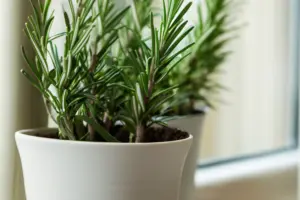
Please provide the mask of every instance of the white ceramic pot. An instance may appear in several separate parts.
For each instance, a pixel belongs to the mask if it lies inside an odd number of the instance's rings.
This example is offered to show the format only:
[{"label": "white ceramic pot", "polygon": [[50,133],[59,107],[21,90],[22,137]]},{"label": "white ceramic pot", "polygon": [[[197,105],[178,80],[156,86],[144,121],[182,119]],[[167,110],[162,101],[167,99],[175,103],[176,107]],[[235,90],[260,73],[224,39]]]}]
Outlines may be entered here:
[{"label": "white ceramic pot", "polygon": [[200,145],[200,141],[202,132],[205,115],[204,113],[201,114],[191,115],[184,118],[173,120],[168,123],[169,126],[177,128],[181,130],[183,130],[193,135],[193,142],[187,158],[185,164],[182,177],[182,180],[180,192],[180,200],[194,200],[195,198],[195,188],[194,179],[195,173],[198,163]]},{"label": "white ceramic pot", "polygon": [[181,179],[184,162],[192,142],[192,136],[186,139],[168,142],[131,144],[127,143],[110,143],[66,141],[33,136],[37,133],[50,133],[56,131],[55,129],[36,129],[17,132],[15,136],[22,163],[26,194],[27,200],[178,200]]}]

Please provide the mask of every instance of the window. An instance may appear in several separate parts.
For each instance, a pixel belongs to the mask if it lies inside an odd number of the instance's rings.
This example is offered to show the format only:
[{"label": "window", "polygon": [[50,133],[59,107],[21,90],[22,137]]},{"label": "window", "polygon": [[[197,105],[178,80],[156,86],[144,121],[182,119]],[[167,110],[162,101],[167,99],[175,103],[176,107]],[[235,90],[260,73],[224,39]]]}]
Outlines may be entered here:
[{"label": "window", "polygon": [[200,159],[202,163],[212,162],[240,157],[255,155],[285,149],[294,148],[297,142],[295,135],[297,131],[297,69],[295,60],[297,55],[296,51],[297,41],[296,36],[297,1],[277,0],[248,0],[242,5],[241,12],[234,18],[247,23],[239,32],[239,38],[235,39],[228,48],[232,49],[233,53],[224,65],[223,68],[225,72],[220,78],[220,82],[224,84],[230,90],[221,92],[220,96],[223,102],[218,105],[217,110],[212,110],[207,113],[203,136],[201,140]]}]

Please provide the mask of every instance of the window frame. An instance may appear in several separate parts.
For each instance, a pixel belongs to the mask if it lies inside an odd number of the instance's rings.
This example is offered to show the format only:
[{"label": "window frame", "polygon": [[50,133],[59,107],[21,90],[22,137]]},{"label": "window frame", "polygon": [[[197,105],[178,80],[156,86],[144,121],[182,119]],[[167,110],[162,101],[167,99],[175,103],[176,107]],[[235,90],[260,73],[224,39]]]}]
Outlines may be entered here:
[{"label": "window frame", "polygon": [[291,51],[289,59],[289,65],[291,69],[291,79],[289,83],[291,85],[291,89],[292,97],[290,101],[292,105],[292,110],[290,118],[293,120],[291,130],[291,136],[292,144],[286,147],[278,148],[273,150],[256,153],[239,156],[234,157],[225,159],[217,159],[213,161],[200,161],[198,165],[198,169],[204,169],[210,167],[212,167],[239,162],[248,161],[248,160],[273,156],[277,154],[288,153],[295,150],[299,149],[299,130],[300,120],[299,116],[300,112],[300,95],[299,79],[300,75],[300,0],[289,0],[290,16],[289,15],[290,21],[290,36],[289,47]]}]

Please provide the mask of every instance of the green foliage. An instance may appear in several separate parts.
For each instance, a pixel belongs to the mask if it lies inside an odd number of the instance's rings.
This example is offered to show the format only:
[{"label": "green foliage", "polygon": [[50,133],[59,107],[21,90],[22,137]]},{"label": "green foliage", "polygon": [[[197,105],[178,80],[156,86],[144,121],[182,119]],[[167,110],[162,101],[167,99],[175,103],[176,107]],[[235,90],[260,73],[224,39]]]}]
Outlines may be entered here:
[{"label": "green foliage", "polygon": [[[49,13],[49,7],[52,0],[46,0],[44,4],[40,3],[38,7],[32,4],[34,14],[28,18],[28,22],[25,26],[25,32],[31,43],[36,54],[35,58],[31,60],[27,57],[25,49],[22,46],[22,52],[31,72],[30,74],[24,70],[21,71],[37,89],[43,94],[49,113],[59,126],[59,133],[61,138],[73,140],[78,140],[86,135],[90,135],[85,139],[94,140],[95,136],[95,131],[93,127],[98,128],[93,124],[101,124],[104,114],[109,111],[106,105],[113,96],[108,96],[109,92],[109,84],[114,82],[120,71],[116,65],[109,61],[110,46],[117,40],[117,30],[128,8],[118,12],[114,10],[114,6],[110,1],[92,0],[79,1],[77,6],[73,5],[72,0],[69,0],[70,13],[64,12],[64,17],[66,29],[66,33],[59,33],[53,36],[49,35],[54,18],[54,13]],[[65,37],[64,52],[62,56],[58,55],[58,51],[54,41],[58,37]],[[116,141],[108,132],[101,131],[102,137],[110,141]],[[89,123],[88,130],[86,130],[83,121]],[[84,116],[84,120],[77,120],[79,116]],[[93,38],[91,33],[97,29],[96,33]],[[46,60],[51,58],[51,63]]]},{"label": "green foliage", "polygon": [[[46,107],[50,115],[59,126],[59,135],[61,139],[118,142],[112,131],[120,121],[130,133],[130,141],[143,142],[146,129],[154,123],[164,124],[166,118],[160,116],[164,104],[174,96],[173,91],[177,86],[167,87],[170,72],[181,62],[176,58],[194,45],[180,46],[185,37],[191,32],[193,28],[186,28],[187,22],[183,18],[192,3],[183,6],[183,0],[164,0],[164,7],[159,28],[154,25],[154,18],[152,12],[150,15],[152,0],[133,0],[132,11],[127,15],[128,8],[118,11],[110,0],[78,0],[76,5],[70,0],[68,12],[64,10],[65,32],[50,35],[52,24],[54,20],[54,13],[49,11],[51,0],[47,0],[37,6],[33,5],[33,15],[29,17],[25,27],[25,32],[31,43],[36,56],[32,60],[27,56],[25,48],[22,46],[22,53],[28,65],[28,69],[22,71],[23,75],[41,92],[45,100]],[[64,38],[64,54],[59,55],[55,42],[57,38]],[[149,40],[142,38],[141,30],[149,25],[151,32],[151,36]],[[121,38],[122,33],[131,38],[124,44]],[[130,26],[128,22],[129,18],[134,19],[134,25]],[[115,46],[120,51],[114,52]],[[122,24],[124,17],[127,21]]]},{"label": "green foliage", "polygon": [[189,2],[186,6],[183,6],[183,0],[170,0],[168,1],[163,1],[164,5],[164,9],[163,14],[159,28],[155,28],[153,14],[150,15],[150,22],[151,38],[149,44],[143,40],[139,41],[139,49],[129,49],[127,58],[131,64],[130,67],[129,72],[132,76],[124,76],[126,85],[130,88],[129,100],[125,105],[124,113],[120,116],[127,126],[133,129],[129,131],[136,133],[136,141],[139,142],[144,141],[144,133],[148,126],[154,123],[164,124],[163,118],[155,117],[155,116],[162,111],[163,105],[173,97],[173,90],[178,86],[172,87],[166,87],[165,83],[169,77],[169,73],[179,62],[174,62],[179,54],[185,51],[193,45],[191,44],[181,47],[179,45],[187,35],[191,32],[193,28],[185,28],[187,23],[183,18],[191,5]]},{"label": "green foliage", "polygon": [[213,107],[210,97],[216,92],[224,88],[224,87],[217,82],[215,75],[219,73],[221,65],[226,59],[230,53],[225,47],[233,38],[232,34],[235,29],[231,26],[230,15],[233,4],[231,0],[205,0],[204,4],[198,5],[198,22],[191,36],[190,35],[191,40],[195,41],[195,44],[191,51],[191,55],[177,68],[172,72],[170,80],[171,80],[171,84],[180,84],[180,87],[177,91],[176,98],[177,102],[173,108],[173,112],[180,114],[191,114],[195,109],[195,103],[200,101],[203,106]]},{"label": "green foliage", "polygon": [[[153,0],[132,0],[132,6],[131,13],[127,19],[126,18],[126,23],[127,27],[131,28],[135,33],[139,35],[142,31],[144,27],[148,26],[150,21],[150,12],[152,11],[151,7],[153,2]],[[133,21],[134,23],[131,22]]]},{"label": "green foliage", "polygon": [[[118,48],[119,52],[118,51],[119,55],[126,53],[126,49],[130,48],[131,49],[138,49],[140,44],[141,40],[144,40],[143,36],[144,36],[143,32],[147,29],[150,24],[150,14],[152,10],[152,6],[153,0],[131,0],[131,9],[130,11],[125,18],[124,23],[124,27],[119,32],[119,36],[120,44]],[[130,65],[130,61],[126,58],[121,65]]]}]

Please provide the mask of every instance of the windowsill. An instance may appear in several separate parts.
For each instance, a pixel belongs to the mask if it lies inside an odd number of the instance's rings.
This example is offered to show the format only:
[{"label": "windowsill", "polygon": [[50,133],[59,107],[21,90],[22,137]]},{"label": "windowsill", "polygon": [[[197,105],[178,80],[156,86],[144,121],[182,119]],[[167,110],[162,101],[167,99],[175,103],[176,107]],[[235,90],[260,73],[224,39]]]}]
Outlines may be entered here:
[{"label": "windowsill", "polygon": [[287,152],[264,157],[251,159],[244,161],[227,164],[201,169],[197,171],[196,175],[197,199],[214,200],[241,200],[239,199],[248,200],[297,200],[297,174],[298,152],[295,150]]}]

